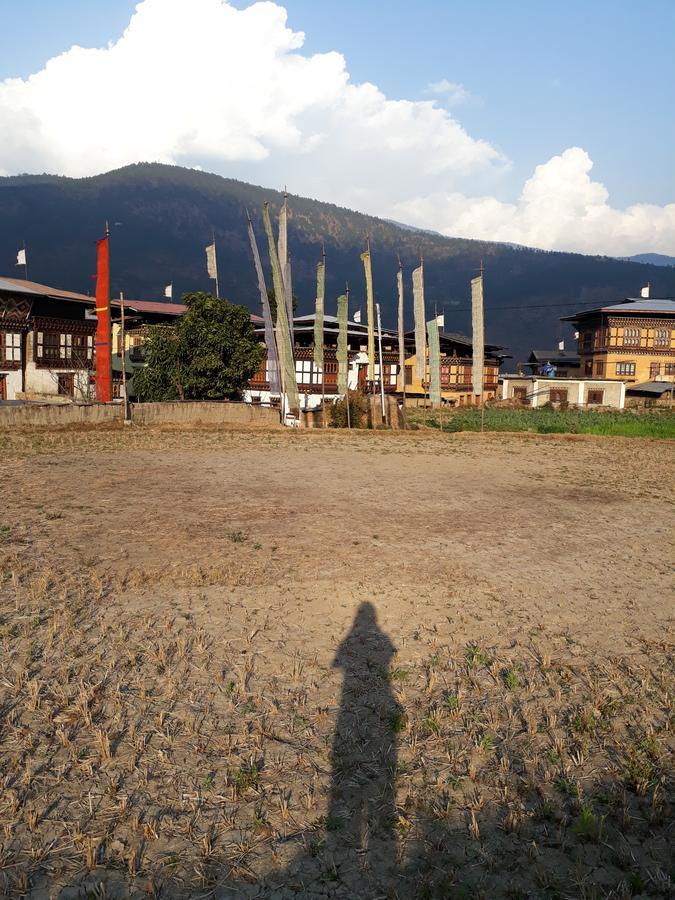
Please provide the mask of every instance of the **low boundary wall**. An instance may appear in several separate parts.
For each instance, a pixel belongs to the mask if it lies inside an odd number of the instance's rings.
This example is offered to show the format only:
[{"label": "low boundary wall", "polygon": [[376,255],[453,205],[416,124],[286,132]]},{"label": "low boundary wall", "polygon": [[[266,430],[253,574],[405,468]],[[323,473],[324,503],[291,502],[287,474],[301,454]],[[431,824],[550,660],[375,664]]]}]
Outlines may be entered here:
[{"label": "low boundary wall", "polygon": [[[170,425],[183,426],[206,425],[273,428],[281,427],[278,410],[246,404],[241,402],[185,402],[131,404],[131,421],[136,426]],[[97,425],[124,421],[124,404],[36,404],[0,406],[0,429],[8,428],[79,425]]]}]

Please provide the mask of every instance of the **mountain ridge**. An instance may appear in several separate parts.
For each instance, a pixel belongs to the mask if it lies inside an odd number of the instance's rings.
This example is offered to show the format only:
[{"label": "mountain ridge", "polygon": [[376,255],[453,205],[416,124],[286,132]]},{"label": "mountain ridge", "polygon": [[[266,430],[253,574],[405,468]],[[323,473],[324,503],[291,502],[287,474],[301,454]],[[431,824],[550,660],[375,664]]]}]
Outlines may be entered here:
[{"label": "mountain ridge", "polygon": [[[211,240],[212,228],[217,241],[221,294],[259,312],[257,287],[246,231],[246,210],[250,212],[264,261],[268,253],[261,220],[261,205],[267,199],[274,214],[280,209],[282,192],[197,170],[154,163],[140,163],[81,179],[47,174],[0,177],[0,258],[12,269],[16,251],[26,239],[30,279],[92,294],[96,237],[101,237],[106,219],[111,226],[111,290],[115,295],[122,289],[127,297],[151,299],[162,296],[165,284],[173,283],[175,300],[187,291],[212,289],[206,273],[204,248]],[[502,243],[451,237],[395,223],[333,204],[289,194],[289,246],[293,261],[293,278],[299,314],[312,312],[315,293],[315,266],[324,243],[327,255],[327,312],[348,282],[351,290],[350,311],[364,305],[365,285],[359,256],[369,235],[371,242],[375,293],[382,306],[383,325],[395,326],[397,255],[401,256],[405,273],[407,326],[412,318],[411,270],[424,254],[427,314],[445,311],[448,331],[470,331],[470,281],[483,259],[485,272],[487,340],[509,347],[516,359],[525,359],[532,346],[556,346],[561,337],[571,337],[571,330],[558,317],[597,303],[618,302],[650,281],[653,296],[675,295],[675,269],[613,258],[516,247]]]}]

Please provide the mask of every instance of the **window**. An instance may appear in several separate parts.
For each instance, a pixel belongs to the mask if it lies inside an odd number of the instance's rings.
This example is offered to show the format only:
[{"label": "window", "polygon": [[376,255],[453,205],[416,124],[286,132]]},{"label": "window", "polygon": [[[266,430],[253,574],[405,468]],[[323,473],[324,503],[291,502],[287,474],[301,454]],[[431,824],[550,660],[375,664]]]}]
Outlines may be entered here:
[{"label": "window", "polygon": [[38,357],[42,357],[46,359],[60,359],[60,335],[57,333],[48,333],[38,332],[37,336],[38,350]]},{"label": "window", "polygon": [[649,372],[650,378],[657,378],[660,374],[660,365],[661,364],[657,363],[650,364]]},{"label": "window", "polygon": [[592,360],[586,360],[584,363],[584,373],[586,377],[592,377],[592,370],[593,364]]},{"label": "window", "polygon": [[635,376],[635,372],[636,366],[635,362],[620,362],[616,364],[616,376]]},{"label": "window", "polygon": [[664,366],[664,375],[675,375],[675,363],[665,363]]},{"label": "window", "polygon": [[21,333],[0,333],[0,359],[7,363],[14,362],[20,362],[21,358]]},{"label": "window", "polygon": [[523,386],[514,386],[513,391],[513,401],[520,403],[525,403],[527,394],[527,388]]},{"label": "window", "polygon": [[559,389],[551,389],[549,392],[549,399],[551,403],[558,403],[567,402],[568,394],[567,389],[557,388]]},{"label": "window", "polygon": [[639,328],[624,328],[623,333],[623,344],[632,346],[639,345],[640,341],[641,332]]},{"label": "window", "polygon": [[670,348],[671,331],[667,329],[656,329],[654,333],[654,347]]},{"label": "window", "polygon": [[0,377],[0,400],[7,400],[6,379],[6,375],[2,374]]},{"label": "window", "polygon": [[605,373],[605,360],[596,360],[594,363],[594,375],[597,377],[604,377]]},{"label": "window", "polygon": [[589,389],[587,397],[587,403],[590,405],[602,405],[604,398],[604,391],[599,389]]},{"label": "window", "polygon": [[450,381],[450,365],[441,365],[441,373],[440,377],[442,385],[449,385]]},{"label": "window", "polygon": [[413,379],[413,366],[409,365],[405,365],[405,385],[408,386],[412,385]]},{"label": "window", "polygon": [[74,375],[71,373],[59,373],[57,377],[58,379],[58,394],[61,395],[74,396]]},{"label": "window", "polygon": [[299,384],[311,384],[312,366],[312,360],[295,360],[296,379]]},{"label": "window", "polygon": [[[397,382],[397,365],[392,365],[384,364],[384,376],[383,380],[385,385],[391,385],[396,386]],[[374,380],[379,382],[380,374],[380,367],[377,362],[374,367]]]}]

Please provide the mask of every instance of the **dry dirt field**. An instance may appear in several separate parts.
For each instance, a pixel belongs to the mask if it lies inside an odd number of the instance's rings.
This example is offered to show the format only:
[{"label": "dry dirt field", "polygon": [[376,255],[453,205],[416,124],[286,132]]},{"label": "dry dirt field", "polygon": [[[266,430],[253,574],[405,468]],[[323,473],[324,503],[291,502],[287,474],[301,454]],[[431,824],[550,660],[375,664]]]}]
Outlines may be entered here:
[{"label": "dry dirt field", "polygon": [[665,441],[434,433],[304,433],[97,429],[0,435],[0,897],[13,897],[432,898],[592,898],[669,897],[673,889],[673,660],[672,525],[673,446]]}]

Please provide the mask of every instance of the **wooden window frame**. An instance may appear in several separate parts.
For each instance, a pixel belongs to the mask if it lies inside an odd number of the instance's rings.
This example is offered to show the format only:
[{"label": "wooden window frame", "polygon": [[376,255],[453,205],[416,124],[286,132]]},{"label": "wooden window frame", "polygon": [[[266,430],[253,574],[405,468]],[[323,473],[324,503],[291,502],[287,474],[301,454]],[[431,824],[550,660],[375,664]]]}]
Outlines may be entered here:
[{"label": "wooden window frame", "polygon": [[631,361],[626,361],[624,362],[617,362],[616,364],[615,374],[620,377],[635,377],[636,367],[636,363]]},{"label": "wooden window frame", "polygon": [[604,405],[604,389],[589,389],[587,396],[587,405]]}]

